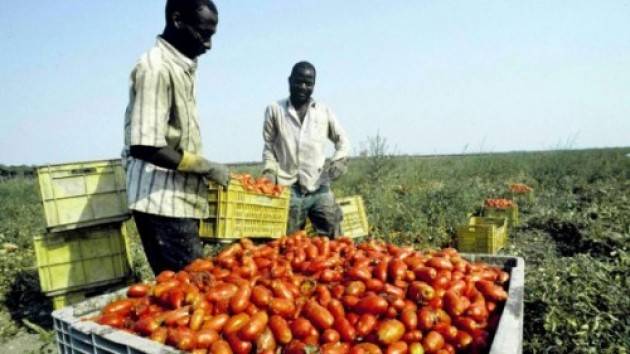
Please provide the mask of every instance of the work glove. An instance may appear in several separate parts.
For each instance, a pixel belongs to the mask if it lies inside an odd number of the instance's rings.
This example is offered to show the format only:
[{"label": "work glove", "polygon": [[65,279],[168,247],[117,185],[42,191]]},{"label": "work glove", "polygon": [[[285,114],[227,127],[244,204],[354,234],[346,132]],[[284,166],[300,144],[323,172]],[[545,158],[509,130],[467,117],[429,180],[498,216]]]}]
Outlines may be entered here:
[{"label": "work glove", "polygon": [[331,161],[328,168],[328,173],[329,177],[332,181],[336,180],[346,173],[347,171],[347,164],[345,159],[338,159],[340,160]]},{"label": "work glove", "polygon": [[209,179],[214,181],[223,186],[227,186],[229,183],[229,171],[225,165],[209,161],[203,157],[183,150],[181,161],[177,167],[177,171],[199,174],[206,176]]},{"label": "work glove", "polygon": [[277,175],[273,172],[269,170],[265,171],[264,170],[262,177],[268,179],[271,183],[276,184],[277,184]]}]

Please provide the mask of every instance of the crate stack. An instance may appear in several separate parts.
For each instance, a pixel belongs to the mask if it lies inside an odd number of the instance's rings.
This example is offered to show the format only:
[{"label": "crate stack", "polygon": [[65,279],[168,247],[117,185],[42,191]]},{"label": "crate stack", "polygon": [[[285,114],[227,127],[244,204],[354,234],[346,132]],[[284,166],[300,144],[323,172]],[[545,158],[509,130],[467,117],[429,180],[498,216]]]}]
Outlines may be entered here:
[{"label": "crate stack", "polygon": [[41,290],[52,299],[54,309],[63,307],[82,300],[93,293],[100,293],[104,289],[127,283],[131,274],[131,269],[126,244],[126,221],[129,217],[127,203],[125,177],[120,160],[101,160],[80,163],[49,165],[37,167],[37,174],[46,222],[46,232],[34,237],[34,246]]},{"label": "crate stack", "polygon": [[[466,224],[458,226],[456,230],[457,236],[457,248],[462,252],[470,252],[491,254],[495,254],[506,245],[509,234],[509,229],[520,224],[518,204],[512,199],[490,199],[485,201],[481,211],[481,215],[469,215],[468,219]],[[489,203],[489,201],[497,201],[500,203]]]}]

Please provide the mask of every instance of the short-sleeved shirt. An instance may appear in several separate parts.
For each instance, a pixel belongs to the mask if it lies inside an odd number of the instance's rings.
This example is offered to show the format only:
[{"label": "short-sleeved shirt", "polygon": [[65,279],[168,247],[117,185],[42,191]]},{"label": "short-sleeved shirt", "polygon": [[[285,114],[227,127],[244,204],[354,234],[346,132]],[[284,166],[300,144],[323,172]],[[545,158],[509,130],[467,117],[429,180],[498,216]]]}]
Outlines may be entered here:
[{"label": "short-sleeved shirt", "polygon": [[327,173],[324,172],[326,142],[330,141],[334,143],[335,152],[331,159],[332,161],[347,157],[349,149],[349,142],[346,134],[332,111],[322,103],[311,100],[302,123],[297,112],[288,99],[284,99],[273,103],[266,108],[263,132],[264,146],[263,153],[264,171],[271,171],[277,174],[279,184],[286,185],[291,185],[297,182],[305,189],[312,192],[318,189],[322,185],[328,185],[330,181]]},{"label": "short-sleeved shirt", "polygon": [[201,154],[202,148],[196,103],[195,79],[196,61],[190,59],[184,55],[162,38],[158,37],[156,45],[141,57],[131,73],[129,104],[125,114],[123,161],[126,171],[128,204],[130,209],[162,216],[184,218],[204,218],[208,216],[207,185],[201,175],[181,172],[157,166],[149,162],[129,156],[130,147],[136,145],[150,146],[159,148],[169,146],[176,150],[183,150],[196,154]]}]

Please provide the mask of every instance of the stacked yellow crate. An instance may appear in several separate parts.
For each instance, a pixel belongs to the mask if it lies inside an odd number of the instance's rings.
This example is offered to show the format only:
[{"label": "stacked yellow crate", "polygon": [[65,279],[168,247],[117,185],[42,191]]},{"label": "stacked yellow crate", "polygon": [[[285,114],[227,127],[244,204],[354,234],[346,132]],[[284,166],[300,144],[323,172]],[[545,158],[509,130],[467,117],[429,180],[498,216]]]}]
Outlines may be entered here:
[{"label": "stacked yellow crate", "polygon": [[458,242],[458,250],[462,252],[479,253],[484,253],[493,254],[505,246],[507,239],[508,226],[506,218],[500,218],[478,217],[473,216],[469,218],[468,223],[457,228]]},{"label": "stacked yellow crate", "polygon": [[41,197],[45,213],[47,232],[34,237],[34,247],[42,292],[51,297],[55,308],[63,307],[83,299],[88,293],[107,286],[124,283],[129,277],[131,273],[126,245],[126,226],[123,222],[130,217],[127,207],[125,177],[120,160],[104,160],[89,162],[41,166],[37,168],[37,173]]}]

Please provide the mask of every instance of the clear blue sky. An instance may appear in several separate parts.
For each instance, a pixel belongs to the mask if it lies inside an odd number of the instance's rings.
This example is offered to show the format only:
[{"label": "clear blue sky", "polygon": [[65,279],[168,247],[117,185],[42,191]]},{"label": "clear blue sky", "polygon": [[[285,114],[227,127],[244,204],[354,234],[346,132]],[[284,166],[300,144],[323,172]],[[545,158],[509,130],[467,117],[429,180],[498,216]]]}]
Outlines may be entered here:
[{"label": "clear blue sky", "polygon": [[[391,1],[219,0],[220,23],[212,51],[201,58],[198,74],[198,98],[205,154],[210,159],[225,162],[260,160],[262,143],[261,130],[265,105],[288,94],[286,79],[293,63],[304,58],[314,63],[318,70],[315,98],[329,104],[349,133],[355,154],[366,138],[380,132],[399,153],[415,154],[548,149],[559,147],[580,147],[630,146],[630,6],[629,1]],[[129,74],[137,58],[152,45],[163,27],[163,1],[4,1],[0,2],[0,106],[0,164],[41,164],[118,157],[122,146],[124,110],[127,105]]]}]

